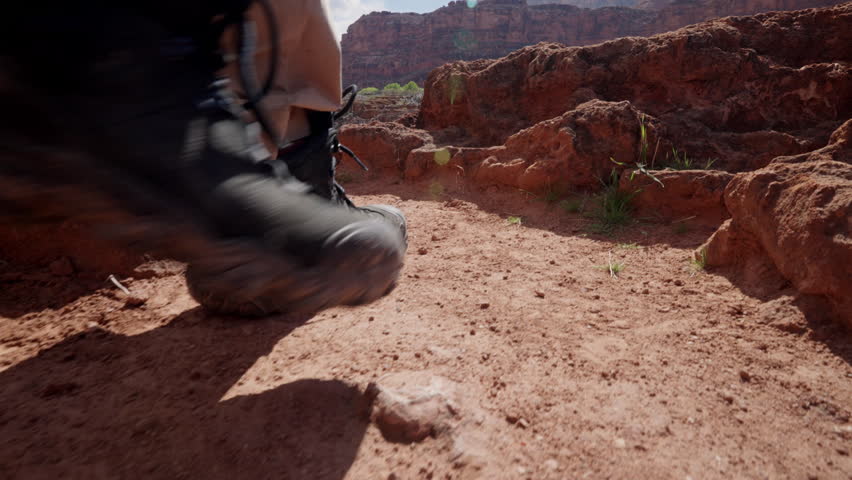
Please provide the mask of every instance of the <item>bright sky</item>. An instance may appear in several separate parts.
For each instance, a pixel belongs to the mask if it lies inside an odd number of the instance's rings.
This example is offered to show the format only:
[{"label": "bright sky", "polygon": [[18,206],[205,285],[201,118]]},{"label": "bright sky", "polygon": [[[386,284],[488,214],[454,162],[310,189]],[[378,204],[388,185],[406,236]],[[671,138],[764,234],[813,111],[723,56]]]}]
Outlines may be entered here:
[{"label": "bright sky", "polygon": [[340,37],[345,32],[349,25],[365,14],[375,11],[410,12],[424,13],[433,11],[438,8],[447,4],[450,0],[328,0],[329,9],[335,29]]}]

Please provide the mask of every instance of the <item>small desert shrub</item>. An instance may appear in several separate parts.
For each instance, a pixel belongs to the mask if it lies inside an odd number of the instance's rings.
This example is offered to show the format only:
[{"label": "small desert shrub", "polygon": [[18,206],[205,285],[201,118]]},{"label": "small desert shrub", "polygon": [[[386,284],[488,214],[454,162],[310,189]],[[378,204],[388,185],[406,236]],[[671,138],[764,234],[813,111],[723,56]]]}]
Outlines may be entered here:
[{"label": "small desert shrub", "polygon": [[409,81],[408,83],[401,87],[402,90],[406,92],[413,92],[415,93],[421,91],[422,89],[417,83],[413,81]]},{"label": "small desert shrub", "polygon": [[621,227],[627,224],[631,221],[631,201],[638,192],[632,192],[624,191],[619,189],[619,173],[613,168],[608,182],[602,182],[604,185],[604,189],[598,196],[599,202],[596,209],[591,212],[591,217],[597,221],[591,225],[591,230],[595,233],[602,233],[609,234]]},{"label": "small desert shrub", "polygon": [[[632,181],[637,174],[641,174],[651,179],[665,189],[664,184],[648,169],[648,165],[650,146],[648,138],[648,132],[645,121],[644,114],[639,117],[640,132],[639,147],[639,158],[632,162],[633,169],[628,180]],[[627,162],[619,162],[610,156],[610,161],[619,166],[624,167],[632,166]],[[653,166],[656,154],[656,149],[655,147],[654,158],[649,159]]]}]

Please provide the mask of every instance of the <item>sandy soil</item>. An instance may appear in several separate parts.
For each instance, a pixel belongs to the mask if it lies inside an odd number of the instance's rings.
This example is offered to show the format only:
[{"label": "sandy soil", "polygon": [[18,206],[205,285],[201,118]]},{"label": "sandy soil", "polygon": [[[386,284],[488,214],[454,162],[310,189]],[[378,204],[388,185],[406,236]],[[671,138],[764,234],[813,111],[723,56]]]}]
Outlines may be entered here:
[{"label": "sandy soil", "polygon": [[[67,231],[41,235],[41,242],[66,243],[62,248],[40,248],[20,229],[7,230],[0,272],[0,478],[385,479],[512,478],[525,479],[630,478],[739,478],[852,479],[852,335],[831,324],[783,289],[754,297],[720,272],[695,271],[688,255],[711,231],[640,222],[609,238],[586,233],[588,220],[535,200],[508,193],[433,195],[434,187],[356,182],[348,187],[358,201],[397,204],[409,215],[411,245],[401,284],[390,296],[368,307],[329,310],[310,318],[277,317],[254,321],[207,316],[187,294],[179,263],[149,260],[134,270],[134,259],[71,238]],[[454,381],[465,395],[456,415],[472,420],[415,444],[390,443],[368,419],[363,393],[368,383],[398,372],[417,372]],[[74,247],[87,249],[89,261],[101,262],[97,274],[82,269]],[[100,270],[113,272],[144,304],[122,294]],[[618,278],[601,268],[610,258],[625,265]],[[73,274],[61,258],[63,248],[79,264]],[[507,222],[508,216],[521,217],[520,225]]]}]

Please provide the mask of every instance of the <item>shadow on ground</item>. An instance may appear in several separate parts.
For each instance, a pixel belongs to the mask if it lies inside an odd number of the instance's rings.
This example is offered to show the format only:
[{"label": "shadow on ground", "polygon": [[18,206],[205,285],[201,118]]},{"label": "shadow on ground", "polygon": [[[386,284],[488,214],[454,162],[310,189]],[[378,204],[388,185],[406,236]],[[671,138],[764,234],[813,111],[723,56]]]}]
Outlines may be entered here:
[{"label": "shadow on ground", "polygon": [[844,360],[847,364],[852,365],[852,331],[845,327],[840,317],[847,312],[834,311],[826,299],[820,296],[801,294],[772,267],[768,267],[764,264],[751,264],[748,268],[734,267],[718,267],[710,269],[709,273],[724,277],[745,295],[759,300],[761,304],[757,312],[731,312],[737,315],[745,315],[757,322],[793,335],[798,335],[809,340],[822,343],[838,357]]},{"label": "shadow on ground", "polygon": [[66,222],[32,224],[20,223],[0,223],[0,317],[16,318],[31,312],[37,312],[47,309],[58,309],[80,298],[105,287],[114,288],[107,280],[109,276],[143,278],[153,276],[152,272],[141,271],[136,268],[145,262],[145,258],[139,254],[112,244],[92,234],[90,228]]},{"label": "shadow on ground", "polygon": [[[206,318],[198,308],[184,313],[167,325],[132,337],[90,329],[0,373],[0,478],[104,478],[341,479],[350,468],[368,424],[359,414],[362,396],[356,388],[335,380],[304,379],[260,391],[278,383],[275,378],[243,378],[247,371],[282,338],[305,321],[275,319],[247,321]],[[242,381],[255,393],[222,399],[228,391]]]}]

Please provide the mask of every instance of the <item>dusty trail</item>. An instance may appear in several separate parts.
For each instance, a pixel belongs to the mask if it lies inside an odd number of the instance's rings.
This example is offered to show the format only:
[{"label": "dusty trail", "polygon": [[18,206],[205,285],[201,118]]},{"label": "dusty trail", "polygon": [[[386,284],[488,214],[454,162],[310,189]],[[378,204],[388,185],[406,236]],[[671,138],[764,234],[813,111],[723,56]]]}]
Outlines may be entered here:
[{"label": "dusty trail", "polygon": [[[697,272],[687,259],[712,231],[696,228],[678,233],[669,225],[639,223],[610,238],[585,233],[588,220],[513,194],[430,196],[428,186],[360,182],[347,186],[359,203],[380,201],[400,206],[410,218],[412,243],[400,287],[388,297],[366,308],[329,310],[309,319],[275,318],[253,321],[207,317],[187,294],[178,263],[152,261],[120,279],[146,303],[137,307],[98,275],[5,263],[0,268],[0,478],[253,478],[325,479],[512,478],[549,479],[600,478],[739,478],[852,479],[852,349],[849,334],[822,320],[783,290],[769,297],[752,298],[719,272]],[[388,373],[415,372],[456,382],[463,393],[454,429],[411,445],[388,442],[365,414],[364,387]],[[611,257],[625,267],[616,279],[600,267]],[[507,216],[521,217],[521,225],[507,223]]]}]

